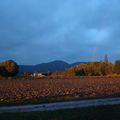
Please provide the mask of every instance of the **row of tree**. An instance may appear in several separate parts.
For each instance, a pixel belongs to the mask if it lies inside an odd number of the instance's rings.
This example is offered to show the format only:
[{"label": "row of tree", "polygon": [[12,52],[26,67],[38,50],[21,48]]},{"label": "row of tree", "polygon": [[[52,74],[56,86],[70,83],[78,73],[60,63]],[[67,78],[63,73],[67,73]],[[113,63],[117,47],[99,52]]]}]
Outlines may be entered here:
[{"label": "row of tree", "polygon": [[[83,76],[102,76],[116,74],[120,74],[120,60],[116,61],[115,64],[108,62],[107,58],[105,61],[95,62],[90,62],[83,64],[78,65],[74,67],[66,69],[64,72],[64,74],[68,75]],[[12,77],[17,75],[19,71],[19,67],[16,62],[15,62],[12,60],[8,60],[6,61],[5,61],[1,63],[0,64],[0,76],[8,77]]]},{"label": "row of tree", "polygon": [[6,61],[5,61],[1,63],[0,64],[0,76],[8,77],[12,77],[17,75],[19,71],[19,67],[16,62],[15,62],[12,60],[8,60]]},{"label": "row of tree", "polygon": [[85,64],[81,64],[77,66],[67,69],[64,71],[64,74],[74,75],[81,76],[102,76],[116,74],[120,74],[120,61],[116,61],[115,64],[110,63],[107,61],[102,61],[98,62],[89,62]]}]

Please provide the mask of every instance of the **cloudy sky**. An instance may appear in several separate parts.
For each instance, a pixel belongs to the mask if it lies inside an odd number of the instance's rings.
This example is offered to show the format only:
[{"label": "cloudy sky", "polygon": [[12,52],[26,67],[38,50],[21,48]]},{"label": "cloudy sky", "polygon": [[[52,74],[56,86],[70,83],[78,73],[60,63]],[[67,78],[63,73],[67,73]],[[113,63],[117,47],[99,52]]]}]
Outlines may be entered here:
[{"label": "cloudy sky", "polygon": [[55,60],[63,60],[70,63],[77,61],[86,61],[99,60],[104,59],[105,54],[107,54],[110,61],[115,61],[116,59],[120,59],[120,0],[0,0],[0,61],[3,61],[7,59],[11,59],[15,60],[19,64],[36,64],[44,62],[47,62]]}]

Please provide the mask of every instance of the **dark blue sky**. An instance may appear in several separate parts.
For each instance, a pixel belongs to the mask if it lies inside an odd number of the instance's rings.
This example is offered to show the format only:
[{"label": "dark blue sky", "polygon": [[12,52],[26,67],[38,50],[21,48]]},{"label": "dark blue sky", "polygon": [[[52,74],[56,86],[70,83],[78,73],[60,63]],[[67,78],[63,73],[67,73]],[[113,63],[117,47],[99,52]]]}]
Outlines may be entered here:
[{"label": "dark blue sky", "polygon": [[70,63],[77,61],[87,61],[104,59],[105,54],[108,54],[110,61],[115,61],[116,59],[120,59],[120,0],[58,0],[0,0],[0,62],[7,59],[11,59],[15,60],[19,64],[34,64],[56,60],[62,60],[66,61]]}]

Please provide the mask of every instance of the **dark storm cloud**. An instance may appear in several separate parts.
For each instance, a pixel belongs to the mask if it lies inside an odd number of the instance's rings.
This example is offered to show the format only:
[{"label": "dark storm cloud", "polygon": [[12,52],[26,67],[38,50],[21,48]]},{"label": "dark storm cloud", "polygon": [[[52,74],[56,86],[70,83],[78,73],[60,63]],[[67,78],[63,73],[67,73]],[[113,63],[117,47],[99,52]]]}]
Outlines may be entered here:
[{"label": "dark storm cloud", "polygon": [[109,55],[111,61],[113,61],[120,58],[119,48],[120,40],[120,29],[119,31],[120,25],[120,10],[119,6],[120,2],[119,0],[59,0],[61,1],[53,0],[22,0],[18,1],[14,0],[1,0],[0,3],[0,50],[1,54],[0,59],[1,61],[7,59],[12,59],[16,60],[20,64],[34,64],[38,63],[51,61],[57,59],[65,60],[69,62],[80,61],[88,61],[92,60],[103,59],[104,55],[107,54]]}]

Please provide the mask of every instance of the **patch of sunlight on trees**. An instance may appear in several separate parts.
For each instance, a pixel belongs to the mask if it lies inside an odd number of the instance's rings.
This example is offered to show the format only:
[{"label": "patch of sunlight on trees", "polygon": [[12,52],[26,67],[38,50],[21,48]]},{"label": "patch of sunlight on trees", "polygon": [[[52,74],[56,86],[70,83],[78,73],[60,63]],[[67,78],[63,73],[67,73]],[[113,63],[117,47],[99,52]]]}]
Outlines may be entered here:
[{"label": "patch of sunlight on trees", "polygon": [[120,76],[120,60],[118,60],[114,63],[116,64],[111,63],[106,60],[107,61],[103,61],[97,62],[99,61],[94,62],[90,62],[83,64],[78,65],[71,68],[66,69],[64,72],[64,74],[68,75],[66,74],[68,74],[72,76]]}]

